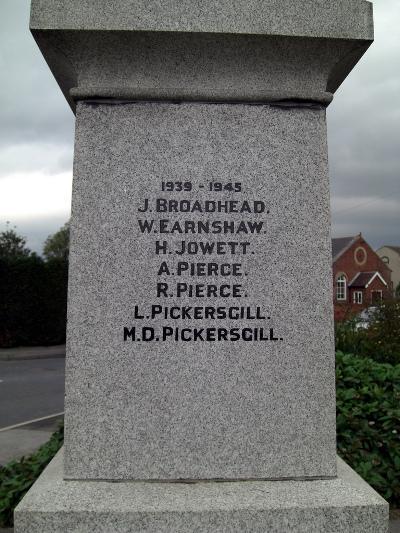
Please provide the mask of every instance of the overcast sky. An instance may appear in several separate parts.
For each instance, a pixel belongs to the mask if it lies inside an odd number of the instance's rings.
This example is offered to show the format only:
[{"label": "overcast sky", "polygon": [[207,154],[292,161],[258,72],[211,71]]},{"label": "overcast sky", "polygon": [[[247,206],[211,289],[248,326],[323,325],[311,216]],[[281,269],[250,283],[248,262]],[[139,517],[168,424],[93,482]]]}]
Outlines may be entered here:
[{"label": "overcast sky", "polygon": [[[74,118],[28,30],[29,0],[0,0],[0,69],[2,76],[0,87],[0,232],[8,221],[17,226],[17,231],[25,236],[31,249],[41,252],[44,239],[59,228],[69,218],[71,194]],[[375,42],[336,94],[333,102],[328,109],[328,128],[333,220],[333,235],[342,236],[362,233],[372,246],[377,247],[384,244],[400,244],[400,0],[374,0]]]}]

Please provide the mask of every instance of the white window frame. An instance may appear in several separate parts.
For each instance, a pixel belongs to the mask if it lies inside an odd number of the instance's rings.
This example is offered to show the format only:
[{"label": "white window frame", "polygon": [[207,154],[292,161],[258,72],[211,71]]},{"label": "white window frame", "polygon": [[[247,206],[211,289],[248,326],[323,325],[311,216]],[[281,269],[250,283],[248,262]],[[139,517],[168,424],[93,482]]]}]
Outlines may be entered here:
[{"label": "white window frame", "polygon": [[356,304],[362,304],[363,302],[363,292],[361,291],[354,291],[353,294],[353,303]]},{"label": "white window frame", "polygon": [[336,297],[337,301],[346,301],[347,299],[347,278],[345,274],[341,273],[336,279]]}]

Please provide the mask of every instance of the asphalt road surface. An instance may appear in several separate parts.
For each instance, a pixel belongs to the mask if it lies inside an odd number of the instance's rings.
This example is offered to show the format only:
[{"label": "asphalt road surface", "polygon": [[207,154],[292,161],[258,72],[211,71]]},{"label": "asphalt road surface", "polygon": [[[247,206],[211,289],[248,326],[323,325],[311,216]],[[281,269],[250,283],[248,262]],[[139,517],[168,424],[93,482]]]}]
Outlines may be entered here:
[{"label": "asphalt road surface", "polygon": [[53,359],[42,359],[7,361],[0,361],[0,429],[12,425],[62,412],[64,408],[64,374],[65,358],[55,358]]}]

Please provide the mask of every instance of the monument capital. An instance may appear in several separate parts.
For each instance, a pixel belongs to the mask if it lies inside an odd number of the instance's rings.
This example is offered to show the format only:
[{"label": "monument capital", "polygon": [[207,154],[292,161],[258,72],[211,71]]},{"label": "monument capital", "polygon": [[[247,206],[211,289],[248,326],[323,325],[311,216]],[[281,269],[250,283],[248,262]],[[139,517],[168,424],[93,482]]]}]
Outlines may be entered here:
[{"label": "monument capital", "polygon": [[59,0],[33,0],[30,25],[32,32],[73,111],[77,100],[88,99],[225,102],[244,102],[263,103],[285,101],[305,101],[328,105],[336,90],[373,41],[372,3],[363,0],[316,1],[271,0],[233,1],[229,0],[198,2],[193,0],[164,2],[137,0],[120,0],[113,2],[71,0],[67,4]]}]

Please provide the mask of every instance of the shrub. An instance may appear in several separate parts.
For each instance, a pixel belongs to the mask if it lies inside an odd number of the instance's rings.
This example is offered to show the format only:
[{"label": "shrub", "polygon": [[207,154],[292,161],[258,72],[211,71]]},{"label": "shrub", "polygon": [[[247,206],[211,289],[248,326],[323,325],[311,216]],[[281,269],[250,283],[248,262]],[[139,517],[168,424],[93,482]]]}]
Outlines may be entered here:
[{"label": "shrub", "polygon": [[386,301],[377,307],[373,315],[370,326],[366,331],[367,342],[365,348],[365,355],[373,358],[378,361],[396,364],[400,364],[400,300],[396,300]]},{"label": "shrub", "polygon": [[26,257],[8,258],[0,258],[0,347],[61,344],[65,342],[68,270],[68,262],[64,260],[53,259],[46,262],[38,256],[32,255]]},{"label": "shrub", "polygon": [[352,468],[394,506],[400,506],[400,365],[394,365],[378,363],[372,360],[338,352],[336,368],[337,390],[337,435],[338,453]]},{"label": "shrub", "polygon": [[346,353],[355,353],[360,356],[371,358],[378,362],[396,364],[400,364],[400,300],[396,299],[390,301],[386,301],[376,307],[372,315],[368,328],[365,329],[356,327],[359,319],[355,317],[345,322],[336,324],[335,336],[336,342],[336,349]]},{"label": "shrub", "polygon": [[60,448],[62,446],[64,433],[62,425],[52,436],[48,442],[39,448],[37,452],[19,461],[13,461],[4,466],[0,466],[0,527],[12,527],[13,523],[13,513],[16,506],[35,481]]}]

